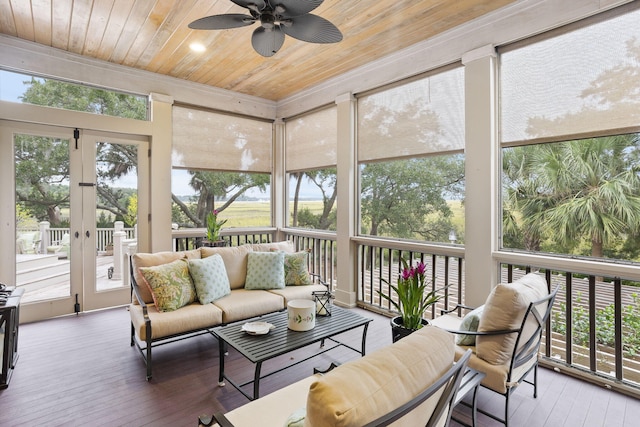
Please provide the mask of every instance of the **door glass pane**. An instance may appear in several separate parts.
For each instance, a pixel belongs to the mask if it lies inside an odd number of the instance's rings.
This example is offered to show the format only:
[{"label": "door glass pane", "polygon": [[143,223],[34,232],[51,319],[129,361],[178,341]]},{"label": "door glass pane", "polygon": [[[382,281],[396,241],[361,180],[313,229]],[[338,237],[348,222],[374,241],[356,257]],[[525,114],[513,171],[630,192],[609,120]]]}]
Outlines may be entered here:
[{"label": "door glass pane", "polygon": [[100,291],[124,287],[123,276],[127,274],[127,266],[122,262],[115,262],[122,259],[124,252],[129,244],[135,243],[136,235],[138,196],[138,146],[131,144],[120,144],[108,142],[97,142],[96,147],[96,180],[97,184],[96,205],[96,290]]},{"label": "door glass pane", "polygon": [[14,148],[16,168],[16,285],[25,288],[23,302],[33,302],[66,297],[70,297],[70,200],[69,177],[69,140],[56,138],[21,134],[15,134],[14,139]]}]

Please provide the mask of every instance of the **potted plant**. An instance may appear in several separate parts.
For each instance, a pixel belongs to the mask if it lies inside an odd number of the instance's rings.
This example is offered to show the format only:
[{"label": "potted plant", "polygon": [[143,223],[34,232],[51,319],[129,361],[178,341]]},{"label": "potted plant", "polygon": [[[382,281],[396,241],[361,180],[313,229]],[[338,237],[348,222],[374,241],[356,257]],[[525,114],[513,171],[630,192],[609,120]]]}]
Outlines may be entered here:
[{"label": "potted plant", "polygon": [[209,241],[204,243],[209,246],[224,246],[226,242],[220,238],[219,234],[222,227],[227,221],[227,219],[222,220],[218,220],[218,210],[214,210],[208,213],[207,218],[207,241]]},{"label": "potted plant", "polygon": [[398,297],[398,302],[391,298],[391,292],[387,294],[377,291],[380,296],[388,301],[401,315],[392,318],[391,321],[393,343],[429,323],[423,316],[426,310],[438,301],[441,297],[436,293],[442,289],[434,290],[426,293],[429,282],[425,280],[425,273],[426,267],[423,262],[419,262],[414,267],[410,267],[406,260],[402,259],[403,269],[397,280],[397,286],[392,285],[384,279],[380,279],[388,284],[390,289],[394,291]]}]

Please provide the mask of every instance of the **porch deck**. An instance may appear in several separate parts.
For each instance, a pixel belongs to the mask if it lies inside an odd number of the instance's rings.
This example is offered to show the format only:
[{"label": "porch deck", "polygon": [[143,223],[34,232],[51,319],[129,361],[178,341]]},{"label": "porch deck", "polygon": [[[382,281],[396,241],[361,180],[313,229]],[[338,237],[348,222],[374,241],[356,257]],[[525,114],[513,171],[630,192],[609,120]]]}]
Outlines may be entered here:
[{"label": "porch deck", "polygon": [[[25,288],[25,293],[22,301],[23,303],[70,296],[70,261],[66,258],[59,258],[55,254],[16,254],[16,286]],[[113,266],[113,255],[108,255],[101,253],[96,256],[96,290],[101,291],[124,286],[122,280],[108,279],[108,269]]]},{"label": "porch deck", "polygon": [[[143,361],[137,351],[129,346],[129,316],[125,307],[111,309],[26,324],[20,326],[19,360],[9,388],[0,392],[0,425],[78,425],[195,426],[198,415],[220,411],[228,411],[247,403],[246,398],[233,388],[217,386],[218,362],[217,341],[210,336],[202,336],[156,348],[154,355],[154,377],[149,383],[145,379]],[[638,425],[640,417],[640,400],[546,369],[539,371],[539,395],[537,399],[532,398],[532,388],[525,384],[512,396],[510,420],[512,426],[574,427],[593,426],[629,427]],[[335,350],[266,379],[262,385],[263,394],[269,393],[310,374],[313,367],[324,367],[334,360],[344,363],[358,356],[348,350]],[[367,342],[367,352],[389,345],[391,336],[388,317],[357,309],[363,315],[375,319],[370,324]],[[252,371],[247,362],[236,352],[231,349],[226,367],[237,377],[252,376]],[[275,359],[272,364],[264,365],[265,372],[291,364],[291,359],[302,359],[313,347]],[[483,389],[479,394],[479,406],[491,410],[500,410],[502,398]],[[490,427],[501,425],[487,417],[479,414],[479,427]],[[356,333],[344,336],[357,343],[361,337]],[[465,419],[466,408],[456,408],[457,415]]]}]

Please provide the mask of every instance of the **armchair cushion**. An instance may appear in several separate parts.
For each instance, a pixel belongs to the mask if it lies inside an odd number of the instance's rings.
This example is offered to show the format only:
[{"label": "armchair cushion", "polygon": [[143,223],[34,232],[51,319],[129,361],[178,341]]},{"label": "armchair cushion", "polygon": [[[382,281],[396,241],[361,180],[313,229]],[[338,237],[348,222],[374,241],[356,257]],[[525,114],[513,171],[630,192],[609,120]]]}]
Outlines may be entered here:
[{"label": "armchair cushion", "polygon": [[[484,310],[479,322],[478,331],[482,332],[517,329],[521,326],[526,311],[530,303],[548,295],[547,285],[544,278],[534,273],[530,273],[511,283],[501,283],[494,287],[486,301]],[[507,363],[510,359],[514,349],[516,333],[510,334],[476,336],[476,355],[491,364],[498,365]]]},{"label": "armchair cushion", "polygon": [[[363,358],[344,364],[320,378],[311,385],[307,399],[305,427],[324,426],[362,426],[394,410],[413,398],[433,384],[451,368],[454,356],[454,341],[452,335],[438,328],[428,326],[417,331],[390,346],[370,354]],[[423,424],[433,412],[441,393],[436,393],[414,410],[397,421],[394,426],[414,426]]]}]

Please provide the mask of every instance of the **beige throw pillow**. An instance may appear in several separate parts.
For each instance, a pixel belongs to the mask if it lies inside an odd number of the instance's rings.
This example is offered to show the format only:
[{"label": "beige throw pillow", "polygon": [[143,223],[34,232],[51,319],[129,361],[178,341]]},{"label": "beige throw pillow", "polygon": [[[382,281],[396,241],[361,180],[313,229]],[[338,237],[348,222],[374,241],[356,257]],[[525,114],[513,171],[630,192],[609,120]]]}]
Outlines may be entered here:
[{"label": "beige throw pillow", "polygon": [[[482,332],[515,329],[520,327],[529,304],[544,297],[548,294],[546,279],[534,273],[530,273],[514,282],[505,284],[501,283],[494,287],[486,301],[485,306],[478,325],[478,331]],[[516,333],[504,335],[482,336],[476,336],[476,355],[490,364],[499,365],[507,363],[510,359],[514,349]]]}]

